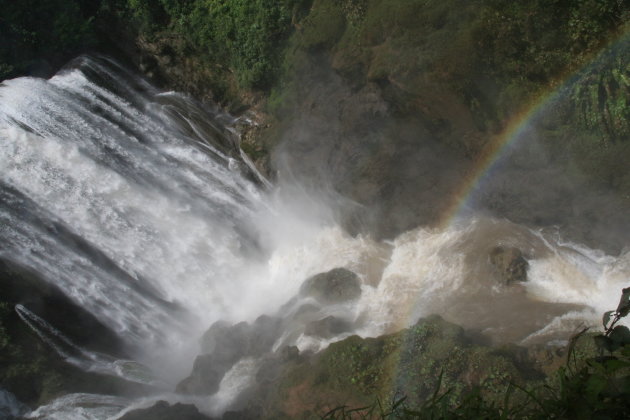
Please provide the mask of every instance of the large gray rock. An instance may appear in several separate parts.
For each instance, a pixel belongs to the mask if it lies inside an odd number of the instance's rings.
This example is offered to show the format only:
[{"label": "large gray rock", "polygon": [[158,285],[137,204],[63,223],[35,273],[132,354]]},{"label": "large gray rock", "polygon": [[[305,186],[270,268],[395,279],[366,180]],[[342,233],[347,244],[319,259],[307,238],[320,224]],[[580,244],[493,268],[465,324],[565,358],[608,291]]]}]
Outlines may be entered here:
[{"label": "large gray rock", "polygon": [[171,405],[164,401],[158,401],[155,405],[149,408],[133,410],[121,417],[120,420],[203,420],[213,420],[210,418],[200,413],[195,405],[178,403]]},{"label": "large gray rock", "polygon": [[356,274],[351,271],[344,268],[336,268],[327,272],[318,274],[306,280],[300,288],[300,295],[305,297],[307,296],[312,297],[321,303],[330,304],[341,303],[358,299],[361,294],[360,280]]},{"label": "large gray rock", "polygon": [[529,265],[522,253],[518,248],[497,246],[491,250],[489,257],[491,264],[496,268],[504,283],[508,285],[517,282],[523,282],[527,281],[527,272]]},{"label": "large gray rock", "polygon": [[205,332],[201,339],[201,346],[202,354],[214,354],[217,359],[222,360],[231,360],[235,354],[243,354],[248,344],[248,338],[250,331],[250,326],[245,322],[232,325],[225,321],[217,321]]},{"label": "large gray rock", "polygon": [[[243,322],[233,325],[223,321],[218,321],[209,328],[201,339],[201,353],[195,360],[191,374],[177,385],[176,392],[198,395],[210,395],[216,393],[225,374],[240,360],[246,357],[259,358],[269,356],[278,357],[272,354],[274,344],[286,331],[292,331],[296,336],[304,332],[308,335],[329,338],[352,328],[352,323],[338,318],[322,315],[321,306],[311,301],[294,308],[300,300],[295,298],[286,306],[286,310],[292,308],[291,316],[279,317],[261,316],[252,323]],[[301,297],[311,297],[321,304],[334,304],[355,300],[361,296],[361,282],[356,274],[344,268],[337,268],[328,272],[319,274],[306,280],[300,291]],[[261,371],[260,378],[273,377],[276,371],[274,363],[269,362]]]},{"label": "large gray rock", "polygon": [[313,321],[306,325],[304,333],[307,335],[324,338],[330,338],[342,333],[350,331],[352,328],[352,323],[342,319],[332,316],[328,316],[324,318],[316,321]]},{"label": "large gray rock", "polygon": [[278,318],[262,315],[255,320],[253,324],[249,324],[244,322],[232,325],[224,321],[218,321],[211,326],[201,338],[202,353],[212,353],[223,358],[231,358],[235,351],[242,355],[258,355],[268,350],[273,344],[281,332],[281,320]]},{"label": "large gray rock", "polygon": [[196,357],[191,374],[177,385],[176,392],[184,394],[205,395],[211,395],[215,393],[219,390],[219,386],[222,379],[230,368],[241,358],[237,354],[229,360],[221,359],[212,354],[203,354]]},{"label": "large gray rock", "polygon": [[233,325],[223,321],[219,321],[213,324],[201,339],[202,354],[196,358],[190,376],[179,383],[176,390],[181,393],[203,395],[211,395],[218,391],[220,383],[227,372],[240,360],[245,357],[256,357],[264,355],[271,350],[274,343],[281,333],[281,319],[263,315],[255,320],[253,324],[243,322]]}]

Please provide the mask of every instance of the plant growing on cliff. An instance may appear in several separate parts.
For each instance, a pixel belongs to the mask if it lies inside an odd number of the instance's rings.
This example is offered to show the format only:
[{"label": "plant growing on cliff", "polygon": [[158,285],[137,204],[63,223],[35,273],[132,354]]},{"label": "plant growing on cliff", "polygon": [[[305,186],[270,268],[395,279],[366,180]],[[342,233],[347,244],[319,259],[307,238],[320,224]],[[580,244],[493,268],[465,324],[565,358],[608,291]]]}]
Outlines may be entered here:
[{"label": "plant growing on cliff", "polygon": [[604,328],[604,333],[595,337],[599,346],[611,353],[629,344],[630,344],[630,331],[627,327],[616,324],[630,313],[630,287],[622,290],[622,294],[617,309],[613,311],[608,311],[604,313],[602,321]]}]

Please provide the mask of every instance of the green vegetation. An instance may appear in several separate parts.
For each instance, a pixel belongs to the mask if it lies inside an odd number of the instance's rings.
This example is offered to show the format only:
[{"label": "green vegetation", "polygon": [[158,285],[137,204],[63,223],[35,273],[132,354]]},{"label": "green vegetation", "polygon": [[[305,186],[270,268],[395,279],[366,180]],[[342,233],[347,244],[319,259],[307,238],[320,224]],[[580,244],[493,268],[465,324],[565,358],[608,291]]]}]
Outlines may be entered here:
[{"label": "green vegetation", "polygon": [[570,153],[581,172],[588,174],[592,182],[617,190],[624,199],[630,199],[630,176],[619,158],[630,154],[630,35],[622,37],[573,77],[560,96],[549,108],[557,110],[554,125],[562,131],[560,138],[550,140]]},{"label": "green vegetation", "polygon": [[[389,80],[414,97],[433,85],[443,83],[458,93],[471,109],[480,128],[493,127],[541,91],[545,90],[566,74],[586,63],[629,18],[630,0],[602,0],[513,2],[508,0],[389,0],[232,0],[56,0],[44,2],[1,0],[0,5],[3,11],[0,24],[0,78],[9,77],[33,70],[42,58],[58,63],[72,55],[97,45],[112,27],[153,40],[161,40],[167,50],[175,50],[180,61],[193,56],[200,58],[212,71],[205,76],[214,79],[210,85],[224,92],[234,77],[240,89],[282,90],[290,84],[291,73],[303,58],[300,49],[307,52],[326,51],[331,54],[333,67],[356,83]],[[619,127],[615,126],[627,108],[615,94],[617,85],[626,81],[617,67],[602,84],[611,94],[609,116],[599,120],[591,115],[586,116],[589,126],[604,124],[607,134],[619,137]],[[495,86],[483,91],[478,87],[489,83]],[[597,103],[591,103],[592,109],[600,109]],[[286,80],[278,86],[278,76]],[[273,97],[286,97],[281,92]]]},{"label": "green vegetation", "polygon": [[615,34],[630,17],[630,2],[613,0],[585,0],[575,1],[553,0],[540,0],[525,2],[512,2],[504,0],[492,0],[485,2],[480,17],[483,23],[476,32],[475,36],[480,60],[484,65],[485,70],[500,81],[504,92],[497,102],[497,109],[506,109],[508,113],[516,109],[531,96],[547,89],[565,76],[586,64]]},{"label": "green vegetation", "polygon": [[332,1],[320,0],[315,2],[315,6],[305,19],[303,25],[303,29],[300,35],[301,47],[311,50],[316,50],[330,48],[336,43],[345,31],[345,17],[343,11],[338,2]]},{"label": "green vegetation", "polygon": [[127,32],[151,39],[165,38],[183,40],[185,45],[172,45],[188,55],[199,55],[209,66],[216,66],[224,70],[220,77],[229,78],[229,72],[234,72],[239,85],[245,89],[267,89],[275,80],[284,43],[292,29],[292,20],[301,16],[311,3],[307,0],[236,0],[232,1],[178,0],[103,0],[92,2],[83,0],[25,1],[18,2],[1,0],[0,7],[3,11],[0,21],[0,78],[6,78],[32,71],[44,59],[57,66],[74,55],[96,46],[107,37],[113,22],[119,32]]},{"label": "green vegetation", "polygon": [[[458,93],[477,117],[480,128],[490,127],[519,109],[542,91],[546,91],[567,74],[581,67],[615,35],[630,18],[630,2],[613,0],[549,1],[517,2],[506,0],[447,1],[427,0],[317,0],[295,36],[294,47],[310,50],[326,48],[331,55],[333,67],[356,83],[388,80],[415,97],[432,85],[442,83]],[[286,60],[301,60],[301,55],[290,52]],[[287,64],[284,69],[294,68],[296,64]]]},{"label": "green vegetation", "polygon": [[628,52],[630,48],[630,40],[626,37],[581,73],[571,92],[571,102],[575,109],[582,127],[599,133],[602,139],[611,143],[630,140],[630,67],[628,63]]},{"label": "green vegetation", "polygon": [[192,34],[190,39],[216,61],[224,61],[236,71],[238,80],[244,87],[268,88],[273,81],[277,70],[280,48],[290,29],[291,4],[269,0],[238,0],[221,2],[198,2],[186,20],[184,27],[189,26]]},{"label": "green vegetation", "polygon": [[0,76],[0,80],[36,70],[43,65],[42,60],[49,60],[58,66],[74,55],[96,43],[94,28],[94,21],[98,8],[98,3],[82,0],[52,0],[48,1],[26,0],[15,1],[11,0],[0,0]]},{"label": "green vegetation", "polygon": [[150,37],[176,35],[186,40],[190,53],[202,55],[207,62],[218,65],[235,72],[239,85],[244,88],[266,89],[274,82],[283,45],[291,30],[291,22],[309,2],[301,0],[287,0],[283,1],[265,0],[204,1],[168,0],[153,1],[147,0],[127,0],[127,7],[141,34]]}]

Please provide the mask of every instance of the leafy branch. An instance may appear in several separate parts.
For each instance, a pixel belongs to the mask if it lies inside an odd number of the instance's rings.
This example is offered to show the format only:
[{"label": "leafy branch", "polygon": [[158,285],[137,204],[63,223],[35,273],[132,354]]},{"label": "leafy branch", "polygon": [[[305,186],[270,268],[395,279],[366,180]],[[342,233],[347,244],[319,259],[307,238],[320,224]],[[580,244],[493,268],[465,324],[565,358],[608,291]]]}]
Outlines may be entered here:
[{"label": "leafy branch", "polygon": [[617,309],[613,311],[608,311],[604,314],[602,320],[605,334],[596,336],[595,339],[600,347],[612,352],[630,343],[630,331],[627,327],[616,324],[630,313],[630,287],[622,289],[622,294]]}]

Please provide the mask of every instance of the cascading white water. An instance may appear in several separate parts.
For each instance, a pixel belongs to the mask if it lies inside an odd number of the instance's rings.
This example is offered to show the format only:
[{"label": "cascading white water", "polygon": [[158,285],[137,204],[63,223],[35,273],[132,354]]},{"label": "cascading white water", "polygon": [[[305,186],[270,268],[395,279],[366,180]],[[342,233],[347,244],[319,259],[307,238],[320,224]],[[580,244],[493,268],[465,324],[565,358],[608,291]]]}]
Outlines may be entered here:
[{"label": "cascading white water", "polygon": [[[288,203],[282,189],[270,193],[255,170],[239,159],[240,151],[230,127],[235,119],[173,92],[161,93],[108,59],[81,57],[51,79],[23,78],[5,81],[0,88],[0,181],[1,256],[33,269],[119,334],[128,343],[142,352],[136,356],[164,369],[164,358],[185,360],[170,380],[184,376],[195,354],[197,337],[213,322],[219,319],[238,321],[274,311],[296,293],[301,280],[325,267],[323,255],[312,254],[304,244],[321,238],[321,227],[331,222],[325,210],[317,212],[318,203],[301,198]],[[292,253],[295,246],[304,250],[296,264],[281,264],[283,254]],[[348,265],[348,258],[336,254],[327,264]]]},{"label": "cascading white water", "polygon": [[233,300],[224,285],[237,282],[246,253],[255,251],[255,229],[251,227],[253,215],[261,211],[263,205],[258,187],[233,165],[227,129],[211,126],[226,117],[211,114],[175,93],[161,94],[111,63],[82,58],[70,68],[49,80],[22,78],[5,82],[0,92],[0,127],[3,206],[0,211],[2,220],[3,256],[36,268],[82,306],[105,321],[127,340],[143,345],[159,340],[176,340],[177,323],[184,313],[202,316],[203,322],[223,313]]},{"label": "cascading white water", "polygon": [[[614,309],[620,291],[630,277],[630,252],[616,257],[563,241],[554,233],[534,231],[505,221],[478,218],[462,220],[440,231],[418,227],[389,242],[377,242],[363,235],[352,237],[336,225],[325,205],[308,193],[286,185],[269,189],[256,171],[242,159],[231,127],[235,119],[178,94],[160,92],[108,59],[83,57],[49,80],[23,78],[5,81],[0,88],[0,256],[33,269],[108,326],[136,350],[136,356],[156,370],[173,371],[164,360],[176,360],[172,382],[185,376],[195,354],[197,337],[215,320],[250,321],[262,314],[273,314],[296,294],[306,277],[341,266],[358,273],[363,294],[356,303],[322,308],[321,316],[333,315],[353,320],[355,329],[326,340],[288,331],[282,338],[315,350],[352,332],[371,337],[409,325],[420,316],[437,313],[471,328],[523,342],[554,338],[573,329],[576,323],[596,323],[604,310]],[[497,245],[515,246],[523,250],[530,262],[529,283],[509,288],[497,282],[488,261],[488,251]],[[228,393],[243,387],[234,370],[215,397],[219,406],[232,398]],[[125,403],[116,400],[102,411],[110,415]]]}]

